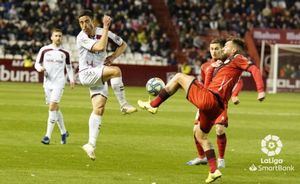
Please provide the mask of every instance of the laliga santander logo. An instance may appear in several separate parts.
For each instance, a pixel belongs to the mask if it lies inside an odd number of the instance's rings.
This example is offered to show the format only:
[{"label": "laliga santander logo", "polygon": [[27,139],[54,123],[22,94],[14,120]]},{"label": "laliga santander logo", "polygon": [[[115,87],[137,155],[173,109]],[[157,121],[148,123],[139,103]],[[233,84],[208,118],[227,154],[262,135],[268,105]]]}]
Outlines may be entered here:
[{"label": "laliga santander logo", "polygon": [[263,140],[262,138],[261,145],[261,151],[269,156],[274,156],[279,154],[280,153],[283,146],[283,145],[279,137],[275,135],[267,135]]}]

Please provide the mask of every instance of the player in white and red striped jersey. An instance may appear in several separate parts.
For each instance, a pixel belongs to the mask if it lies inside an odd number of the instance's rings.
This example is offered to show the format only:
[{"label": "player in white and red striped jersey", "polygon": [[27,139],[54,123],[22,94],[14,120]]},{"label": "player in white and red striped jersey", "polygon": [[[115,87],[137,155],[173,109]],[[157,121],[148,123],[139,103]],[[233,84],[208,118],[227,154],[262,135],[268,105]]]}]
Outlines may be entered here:
[{"label": "player in white and red striped jersey", "polygon": [[[89,139],[87,144],[85,144],[82,148],[93,161],[96,157],[94,152],[96,145],[96,141],[99,133],[105,106],[108,95],[108,90],[107,81],[110,80],[114,92],[120,104],[122,113],[129,114],[137,111],[137,109],[129,104],[126,100],[125,96],[124,85],[122,81],[122,76],[120,68],[116,66],[110,66],[114,59],[121,55],[127,47],[127,45],[120,37],[109,31],[109,29],[111,22],[111,17],[104,15],[103,20],[103,28],[95,27],[93,23],[93,13],[89,10],[84,10],[78,17],[79,24],[82,30],[77,37],[77,45],[79,52],[79,79],[82,84],[89,87],[93,110],[89,119]],[[106,50],[107,45],[109,39],[119,47],[108,57]]]},{"label": "player in white and red striped jersey", "polygon": [[35,67],[38,72],[44,72],[44,76],[43,85],[46,99],[46,103],[49,104],[49,112],[47,124],[47,131],[41,142],[44,144],[49,144],[50,142],[52,132],[56,121],[61,133],[61,143],[66,145],[66,140],[68,133],[66,130],[62,113],[59,108],[59,103],[63,94],[64,89],[66,80],[65,73],[65,69],[66,69],[70,82],[71,87],[74,88],[74,76],[73,71],[70,60],[70,56],[69,52],[65,50],[62,46],[62,30],[54,28],[52,31],[51,39],[52,43],[48,45],[44,46],[40,49],[35,63]]}]

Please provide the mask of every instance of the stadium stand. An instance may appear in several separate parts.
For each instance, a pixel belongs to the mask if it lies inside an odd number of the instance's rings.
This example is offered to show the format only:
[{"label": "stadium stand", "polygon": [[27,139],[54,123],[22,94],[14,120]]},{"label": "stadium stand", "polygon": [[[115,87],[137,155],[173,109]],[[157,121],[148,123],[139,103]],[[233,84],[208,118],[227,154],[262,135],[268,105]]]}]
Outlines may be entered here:
[{"label": "stadium stand", "polygon": [[[149,0],[121,0],[114,3],[109,3],[105,0],[65,0],[59,1],[55,0],[39,1],[20,1],[10,0],[0,2],[0,58],[21,58],[27,52],[32,53],[34,58],[40,47],[48,42],[49,33],[52,27],[57,26],[61,28],[66,36],[64,39],[64,46],[71,51],[72,60],[76,61],[78,57],[76,50],[75,37],[79,33],[80,29],[77,22],[77,13],[80,9],[87,8],[93,9],[96,14],[96,23],[101,22],[101,18],[104,13],[113,16],[113,23],[111,30],[122,37],[130,46],[126,54],[122,57],[123,61],[119,58],[118,62],[124,64],[136,64],[175,65],[177,62],[177,56],[178,48],[183,53],[183,57],[187,57],[187,62],[192,65],[206,60],[208,56],[207,49],[207,44],[213,37],[223,35],[238,35],[243,37],[247,31],[254,27],[259,28],[300,29],[300,1],[275,0],[271,1],[260,0],[254,1],[247,0],[235,1],[209,0],[210,1],[188,0],[171,0],[161,1],[160,3],[166,2],[168,11],[159,13],[153,11],[154,6],[157,1]],[[162,26],[159,22],[167,17],[162,17],[162,13],[168,13],[171,18],[169,21],[173,23],[168,27]],[[173,48],[177,43],[172,40],[178,38],[179,47]],[[178,33],[172,36],[169,32]],[[167,22],[165,19],[163,25]]]},{"label": "stadium stand", "polygon": [[247,31],[253,28],[298,29],[300,28],[300,0],[293,1],[279,0],[268,1],[262,0],[252,1],[248,0],[234,1],[211,0],[207,1],[190,0],[167,0],[173,23],[176,25],[176,29],[180,36],[180,43],[183,50],[188,57],[188,63],[193,65],[199,61],[205,61],[208,55],[206,51],[207,45],[212,37],[231,35],[237,35],[243,37]]},{"label": "stadium stand", "polygon": [[[151,4],[150,6],[146,0],[141,1],[137,0],[123,0],[116,3],[108,3],[104,0],[86,1],[75,1],[71,0],[57,1],[12,1],[0,2],[0,25],[1,29],[0,42],[0,56],[7,58],[12,58],[16,55],[23,55],[28,51],[35,55],[40,47],[48,42],[51,29],[56,26],[62,29],[67,36],[64,37],[64,47],[71,51],[72,60],[76,61],[78,57],[76,50],[76,36],[80,31],[77,21],[77,13],[80,9],[87,8],[93,9],[96,15],[96,25],[100,22],[103,14],[113,15],[113,24],[110,30],[123,38],[130,46],[128,53],[136,53],[136,57],[133,62],[130,54],[128,54],[128,64],[142,63],[146,64],[149,63],[157,65],[167,65],[167,59],[171,53],[169,41],[165,33],[158,26],[156,18],[152,12]],[[150,57],[151,62],[147,62],[147,57],[149,60],[149,55],[154,57]],[[141,63],[141,58],[146,60]]]}]

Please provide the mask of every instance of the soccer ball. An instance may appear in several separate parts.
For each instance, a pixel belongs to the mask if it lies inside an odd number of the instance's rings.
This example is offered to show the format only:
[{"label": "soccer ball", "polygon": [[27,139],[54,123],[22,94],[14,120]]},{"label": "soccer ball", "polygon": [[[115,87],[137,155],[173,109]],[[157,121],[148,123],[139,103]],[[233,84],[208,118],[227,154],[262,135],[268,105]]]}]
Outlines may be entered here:
[{"label": "soccer ball", "polygon": [[157,96],[160,91],[165,87],[165,84],[162,79],[155,77],[156,78],[152,78],[147,81],[146,85],[146,89],[149,94],[153,96]]}]

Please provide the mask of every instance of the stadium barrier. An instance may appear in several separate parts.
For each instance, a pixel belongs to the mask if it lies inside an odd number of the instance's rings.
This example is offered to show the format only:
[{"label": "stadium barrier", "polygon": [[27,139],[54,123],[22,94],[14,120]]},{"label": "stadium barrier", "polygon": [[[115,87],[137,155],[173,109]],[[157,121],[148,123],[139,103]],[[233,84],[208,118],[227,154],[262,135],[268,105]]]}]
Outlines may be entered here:
[{"label": "stadium barrier", "polygon": [[[158,77],[167,82],[177,71],[177,66],[157,66],[135,65],[124,65],[118,64],[122,71],[123,79],[125,85],[130,86],[144,86],[149,79],[153,77]],[[32,67],[24,67],[23,60],[0,59],[0,81],[19,82],[26,82],[37,83],[43,81],[43,74],[38,72]],[[255,84],[250,74],[244,73],[243,78],[244,84],[243,90],[255,90]],[[79,83],[78,78],[78,62],[72,62],[73,66],[75,72],[76,82]]]}]

